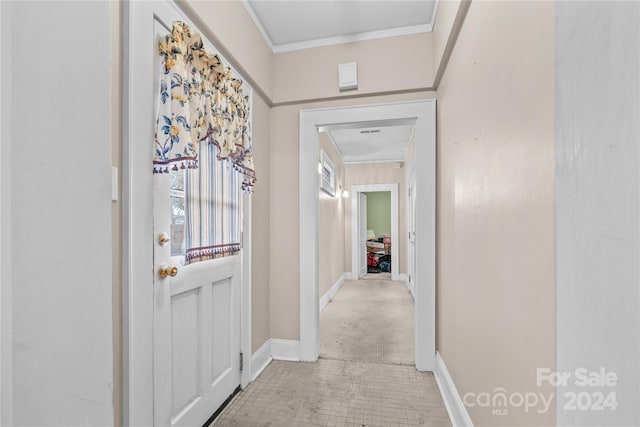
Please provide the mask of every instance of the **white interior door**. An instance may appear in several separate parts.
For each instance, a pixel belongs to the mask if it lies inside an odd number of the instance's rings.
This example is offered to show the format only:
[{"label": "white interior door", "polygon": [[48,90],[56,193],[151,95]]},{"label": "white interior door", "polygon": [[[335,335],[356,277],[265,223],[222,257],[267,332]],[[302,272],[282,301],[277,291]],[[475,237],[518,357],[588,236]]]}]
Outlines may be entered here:
[{"label": "white interior door", "polygon": [[359,232],[359,242],[360,264],[359,278],[367,274],[367,249],[366,245],[367,239],[367,195],[361,192],[359,194],[358,208],[359,222],[358,220]]},{"label": "white interior door", "polygon": [[415,173],[413,170],[410,174],[409,181],[408,207],[409,221],[408,227],[409,249],[409,282],[413,287],[415,275],[416,262],[415,239],[415,200],[416,196],[415,181]]},{"label": "white interior door", "polygon": [[[241,260],[239,255],[182,265],[184,225],[184,170],[173,174],[154,175],[154,237],[153,352],[154,426],[201,426],[240,384],[240,296]],[[154,27],[156,44],[159,37],[167,34],[173,21],[164,22],[155,14]],[[174,269],[175,276],[160,277],[161,268]],[[155,87],[159,87],[157,67],[161,65],[156,60]],[[163,244],[160,239],[164,232],[171,240]]]}]

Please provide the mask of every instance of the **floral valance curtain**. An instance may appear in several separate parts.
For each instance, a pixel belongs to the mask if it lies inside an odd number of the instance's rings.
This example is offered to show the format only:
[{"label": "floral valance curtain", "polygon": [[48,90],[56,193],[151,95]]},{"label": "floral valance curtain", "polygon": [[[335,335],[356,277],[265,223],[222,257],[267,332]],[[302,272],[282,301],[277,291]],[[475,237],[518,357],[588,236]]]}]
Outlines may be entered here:
[{"label": "floral valance curtain", "polygon": [[166,173],[170,170],[198,168],[198,143],[204,141],[217,147],[217,160],[229,161],[242,176],[242,189],[251,193],[256,180],[252,157],[248,99],[242,91],[242,82],[233,76],[231,70],[222,64],[218,55],[206,53],[200,36],[194,33],[185,23],[177,22],[173,25],[172,33],[162,38],[159,43],[161,65],[160,88],[160,100],[155,137],[154,164],[154,173]]}]

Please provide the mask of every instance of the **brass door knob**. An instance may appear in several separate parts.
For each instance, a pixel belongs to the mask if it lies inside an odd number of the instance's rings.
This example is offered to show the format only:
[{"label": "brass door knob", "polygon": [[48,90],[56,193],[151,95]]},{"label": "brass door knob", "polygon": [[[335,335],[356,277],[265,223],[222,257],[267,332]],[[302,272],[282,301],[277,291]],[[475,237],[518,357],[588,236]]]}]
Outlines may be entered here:
[{"label": "brass door knob", "polygon": [[167,233],[163,232],[158,235],[158,244],[161,246],[166,246],[170,241],[170,237]]},{"label": "brass door knob", "polygon": [[158,273],[160,278],[164,279],[169,276],[171,277],[175,277],[176,276],[178,272],[178,268],[174,266],[172,267],[168,265],[164,264],[159,268],[159,272]]}]

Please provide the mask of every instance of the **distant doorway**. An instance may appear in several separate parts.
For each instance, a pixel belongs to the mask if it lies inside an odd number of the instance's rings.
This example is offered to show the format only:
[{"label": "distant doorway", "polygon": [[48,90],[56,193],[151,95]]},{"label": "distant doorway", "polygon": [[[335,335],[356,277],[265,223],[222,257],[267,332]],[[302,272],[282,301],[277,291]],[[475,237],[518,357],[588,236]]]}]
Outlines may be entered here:
[{"label": "distant doorway", "polygon": [[[398,197],[398,183],[389,184],[352,185],[351,190],[353,194],[352,201],[352,212],[357,213],[351,216],[352,220],[352,261],[351,278],[356,279],[361,278],[370,272],[373,274],[382,272],[380,262],[389,262],[385,272],[390,273],[391,280],[399,280],[398,244],[393,242],[398,242],[398,216],[399,212]],[[369,211],[385,203],[384,197],[378,197],[384,194],[388,195],[389,211],[385,218],[384,213],[374,220],[375,214],[371,218],[376,228],[369,228]],[[387,219],[389,228],[386,227]],[[385,237],[387,242],[385,248]]]},{"label": "distant doorway", "polygon": [[[382,191],[380,192],[364,192],[359,194],[367,198],[367,203],[364,221],[366,228],[365,256],[367,261],[367,267],[366,276],[372,276],[368,278],[378,278],[387,277],[391,280],[391,248],[392,244],[391,229],[391,191]],[[361,224],[364,218],[360,218]]]}]

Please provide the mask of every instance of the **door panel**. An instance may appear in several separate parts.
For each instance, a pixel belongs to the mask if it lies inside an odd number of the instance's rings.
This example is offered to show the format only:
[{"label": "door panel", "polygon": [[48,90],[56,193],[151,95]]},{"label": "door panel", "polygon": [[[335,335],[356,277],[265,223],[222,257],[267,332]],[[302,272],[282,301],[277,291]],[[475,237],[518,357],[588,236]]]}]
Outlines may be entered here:
[{"label": "door panel", "polygon": [[213,308],[212,312],[213,316],[212,341],[213,348],[212,357],[212,377],[211,384],[218,382],[228,369],[232,369],[232,356],[230,351],[233,347],[231,341],[232,337],[228,328],[222,328],[218,326],[232,323],[232,312],[231,307],[233,306],[232,293],[232,283],[230,279],[226,279],[212,285],[212,299],[211,303]]},{"label": "door panel", "polygon": [[[154,426],[187,426],[202,425],[240,384],[240,293],[241,259],[239,255],[199,262],[184,266],[182,255],[172,255],[178,249],[184,246],[174,240],[183,238],[184,222],[183,204],[179,199],[185,197],[184,179],[168,174],[154,175],[154,198],[153,209],[155,243],[154,241],[154,304],[153,321],[154,329],[153,348]],[[169,32],[173,21],[180,20],[180,16],[160,16],[156,14],[154,22],[155,41]],[[162,278],[157,273],[162,266],[178,267],[177,276]],[[160,233],[167,233],[174,241],[164,245],[159,240]],[[155,62],[154,87],[159,87],[158,76],[160,61]]]},{"label": "door panel", "polygon": [[171,310],[174,319],[172,323],[172,360],[173,410],[172,416],[174,418],[198,398],[200,394],[199,379],[201,375],[199,359],[200,311],[200,294],[199,289],[194,289],[172,297]]}]

